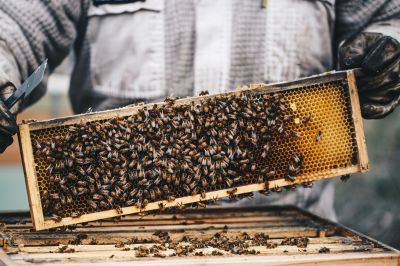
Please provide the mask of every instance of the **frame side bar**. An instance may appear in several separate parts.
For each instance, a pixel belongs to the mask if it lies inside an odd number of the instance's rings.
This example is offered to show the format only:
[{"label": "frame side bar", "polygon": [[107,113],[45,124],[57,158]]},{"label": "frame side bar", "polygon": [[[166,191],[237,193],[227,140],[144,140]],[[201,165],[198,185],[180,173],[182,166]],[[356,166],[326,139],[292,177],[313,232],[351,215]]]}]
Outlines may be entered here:
[{"label": "frame side bar", "polygon": [[370,166],[368,156],[365,137],[364,132],[363,123],[361,113],[360,104],[356,82],[355,74],[354,71],[347,71],[347,77],[350,95],[352,110],[352,116],[355,128],[356,138],[358,150],[358,158],[361,172],[365,172],[369,170]]},{"label": "frame side bar", "polygon": [[30,212],[32,220],[33,226],[36,230],[40,230],[44,225],[44,219],[42,205],[41,203],[39,189],[35,172],[35,165],[34,161],[32,145],[30,135],[30,129],[28,124],[21,124],[19,127],[18,137],[20,146],[21,159],[23,163],[24,174],[30,208]]}]

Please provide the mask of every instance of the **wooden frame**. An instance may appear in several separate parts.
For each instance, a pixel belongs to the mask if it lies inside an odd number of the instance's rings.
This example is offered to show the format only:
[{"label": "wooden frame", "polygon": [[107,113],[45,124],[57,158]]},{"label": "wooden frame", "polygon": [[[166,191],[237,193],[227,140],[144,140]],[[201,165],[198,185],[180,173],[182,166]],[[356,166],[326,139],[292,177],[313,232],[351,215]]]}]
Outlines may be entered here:
[{"label": "wooden frame", "polygon": [[[33,223],[35,230],[41,230],[59,226],[69,225],[117,216],[121,215],[115,210],[110,210],[81,215],[82,216],[76,218],[66,217],[59,222],[44,219],[35,169],[32,145],[30,137],[31,131],[49,128],[57,126],[62,126],[102,119],[108,119],[113,117],[130,115],[135,113],[144,106],[129,106],[124,108],[114,110],[78,115],[40,122],[30,122],[22,123],[19,128],[19,139],[30,208]],[[195,101],[220,95],[232,94],[239,95],[242,91],[263,92],[282,92],[309,85],[340,80],[347,82],[349,90],[350,99],[352,108],[352,117],[355,130],[358,153],[358,164],[343,168],[331,169],[324,171],[320,171],[317,176],[306,177],[310,180],[314,180],[360,172],[366,172],[369,168],[369,164],[365,141],[358,96],[354,73],[353,71],[343,71],[323,74],[294,81],[259,86],[253,89],[241,89],[231,92],[214,95],[195,97],[177,100],[175,105],[180,105],[185,104],[190,101]],[[169,207],[176,206],[180,203],[186,204],[216,198],[227,197],[229,188],[217,191],[208,192],[204,199],[199,195],[182,197],[172,202],[164,201],[153,202],[148,204],[145,209],[140,209],[135,206],[127,207],[122,208],[122,215],[138,212],[159,209],[159,203],[163,203],[165,207]],[[265,189],[266,186],[270,188],[287,186],[301,183],[301,181],[289,182],[283,179],[279,179],[264,183],[253,184],[237,187],[237,194],[247,193]]]},{"label": "wooden frame", "polygon": [[359,153],[359,158],[360,167],[362,172],[369,170],[369,164],[365,138],[361,114],[359,97],[358,96],[358,92],[356,84],[355,71],[347,71],[347,78],[351,97],[350,98],[352,102],[352,111],[353,111],[352,115],[355,126],[357,142]]},{"label": "wooden frame", "polygon": [[[75,231],[57,232],[31,232],[32,224],[21,214],[9,214],[5,218],[0,213],[0,221],[4,223],[4,230],[0,228],[0,263],[3,259],[5,265],[18,265],[27,263],[46,265],[63,265],[71,263],[76,265],[128,265],[134,263],[142,265],[284,265],[387,265],[399,266],[400,262],[400,255],[397,250],[336,223],[321,218],[292,206],[266,206],[262,207],[224,207],[190,210],[180,213],[171,213],[139,218],[134,215],[127,215],[119,223],[108,220],[89,223],[87,226],[78,225]],[[143,239],[151,239],[155,231],[168,232],[173,241],[179,241],[185,236],[207,238],[226,229],[226,236],[233,238],[245,232],[249,234],[262,233],[268,234],[271,242],[280,243],[284,238],[297,237],[308,237],[309,245],[305,248],[281,244],[274,248],[258,246],[259,255],[238,255],[226,254],[222,256],[194,256],[161,258],[151,257],[137,258],[133,249],[141,245],[150,246],[158,243],[144,243]],[[60,253],[59,248],[65,246],[74,249],[74,253]],[[322,255],[317,251],[323,247],[329,248],[330,252]],[[213,249],[205,247],[204,252],[209,254]],[[80,243],[73,243],[78,237],[82,237]],[[136,237],[138,242],[130,243],[132,237]],[[27,223],[14,223],[21,220]]]}]

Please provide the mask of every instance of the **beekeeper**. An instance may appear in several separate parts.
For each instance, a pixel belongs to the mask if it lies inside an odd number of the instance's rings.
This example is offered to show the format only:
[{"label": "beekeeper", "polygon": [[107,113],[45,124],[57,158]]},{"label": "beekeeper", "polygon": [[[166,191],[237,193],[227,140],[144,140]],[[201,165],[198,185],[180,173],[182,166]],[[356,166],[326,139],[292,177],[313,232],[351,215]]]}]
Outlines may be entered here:
[{"label": "beekeeper", "polygon": [[[168,95],[184,97],[198,94],[202,89],[214,93],[229,90],[245,84],[291,80],[335,69],[362,68],[367,75],[358,81],[362,113],[365,118],[381,118],[392,112],[399,103],[400,87],[399,79],[400,59],[400,0],[353,1],[343,0],[150,0],[143,1],[124,0],[0,0],[0,96],[4,102],[16,88],[45,58],[49,58],[49,75],[73,49],[75,60],[69,94],[73,109],[76,113],[84,112],[90,107],[97,110],[119,107],[139,101],[158,101]],[[315,184],[313,189],[299,189],[295,192],[270,197],[268,202],[284,204],[294,203],[323,216],[334,219],[335,215],[333,207],[334,185],[331,181],[320,181]],[[16,132],[16,114],[42,97],[46,90],[46,81],[27,100],[8,110],[0,100],[0,151],[4,151],[12,142],[12,137]],[[266,201],[256,198],[251,204]]]}]

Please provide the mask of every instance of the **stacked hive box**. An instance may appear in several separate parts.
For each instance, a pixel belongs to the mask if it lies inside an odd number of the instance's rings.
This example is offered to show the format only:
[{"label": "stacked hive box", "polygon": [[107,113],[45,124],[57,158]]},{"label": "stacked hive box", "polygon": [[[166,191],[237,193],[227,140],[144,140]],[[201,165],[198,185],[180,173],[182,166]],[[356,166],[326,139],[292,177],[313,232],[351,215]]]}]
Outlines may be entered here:
[{"label": "stacked hive box", "polygon": [[166,213],[154,216],[139,217],[133,214],[127,215],[117,222],[110,219],[74,226],[75,230],[56,230],[37,232],[32,232],[32,225],[27,213],[0,213],[0,221],[3,225],[0,229],[0,265],[42,265],[129,265],[133,264],[146,265],[299,265],[349,265],[372,265],[399,266],[400,253],[393,249],[340,225],[327,221],[291,206],[236,208],[223,208],[191,209],[181,213]]}]

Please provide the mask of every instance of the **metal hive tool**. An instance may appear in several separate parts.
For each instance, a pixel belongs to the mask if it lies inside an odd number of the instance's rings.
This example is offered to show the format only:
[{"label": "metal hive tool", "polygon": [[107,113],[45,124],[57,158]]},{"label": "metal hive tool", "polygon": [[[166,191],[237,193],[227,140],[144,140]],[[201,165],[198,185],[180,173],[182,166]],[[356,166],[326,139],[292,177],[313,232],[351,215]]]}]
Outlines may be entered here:
[{"label": "metal hive tool", "polygon": [[[369,167],[354,75],[353,71],[324,74],[295,81],[268,85],[260,84],[226,93],[175,100],[168,99],[164,103],[135,106],[95,113],[85,114],[46,121],[21,123],[19,131],[19,138],[32,219],[36,230],[79,223],[116,216],[214,200],[221,197],[238,195],[258,191],[264,192],[330,177],[366,171]],[[170,122],[156,125],[159,117]],[[225,129],[236,128],[229,137]],[[242,103],[249,108],[237,107],[236,102]],[[193,129],[188,126],[188,121],[193,121]],[[121,135],[125,136],[126,141],[120,141]],[[71,138],[77,141],[74,145],[70,143]],[[192,118],[190,109],[197,116]],[[235,107],[241,112],[234,113]],[[204,125],[210,120],[211,126]],[[198,134],[193,137],[197,127]]]}]

